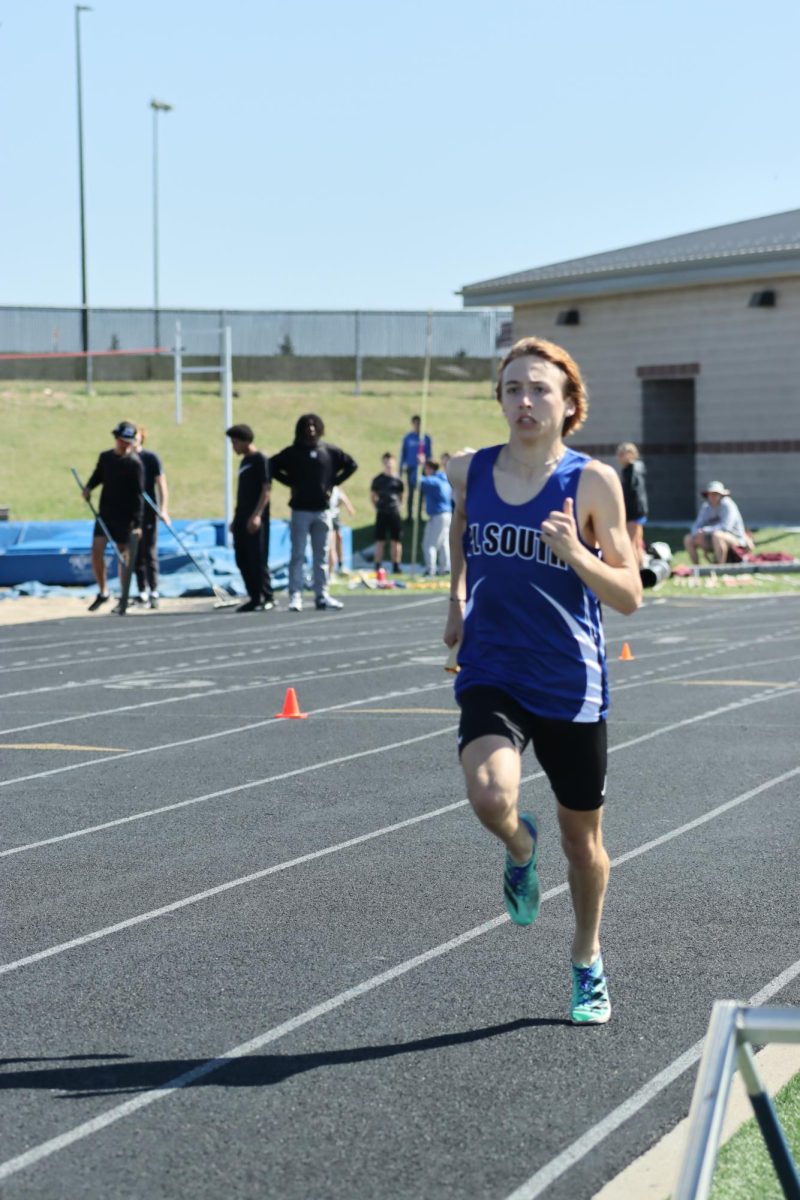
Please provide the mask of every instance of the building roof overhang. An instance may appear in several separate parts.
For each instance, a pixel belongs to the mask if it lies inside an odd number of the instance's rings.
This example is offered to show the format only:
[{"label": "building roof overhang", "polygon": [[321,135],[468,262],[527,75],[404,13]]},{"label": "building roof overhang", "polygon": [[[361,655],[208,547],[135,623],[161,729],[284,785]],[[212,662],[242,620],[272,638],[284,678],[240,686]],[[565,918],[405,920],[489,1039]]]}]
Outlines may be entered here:
[{"label": "building roof overhang", "polygon": [[800,209],[723,226],[523,271],[465,286],[460,293],[466,307],[532,303],[618,295],[627,293],[741,282],[760,282],[777,277],[800,276]]}]

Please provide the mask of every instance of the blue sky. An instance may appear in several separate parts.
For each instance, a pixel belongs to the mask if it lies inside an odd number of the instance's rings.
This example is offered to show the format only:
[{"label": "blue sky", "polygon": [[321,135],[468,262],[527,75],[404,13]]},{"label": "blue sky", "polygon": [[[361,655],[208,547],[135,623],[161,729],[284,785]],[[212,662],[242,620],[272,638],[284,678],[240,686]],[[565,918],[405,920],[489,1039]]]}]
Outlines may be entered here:
[{"label": "blue sky", "polygon": [[[250,0],[98,0],[82,18],[89,300],[95,306],[148,306],[152,301],[152,96],[172,102],[174,111],[160,118],[161,305],[242,308],[454,308],[459,286],[495,275],[800,206],[798,138],[800,5],[782,0],[612,0],[558,5],[534,0],[383,0],[294,0],[290,3]],[[77,304],[80,293],[74,5],[60,0],[1,0],[0,73],[2,186],[0,190],[0,304]]]}]

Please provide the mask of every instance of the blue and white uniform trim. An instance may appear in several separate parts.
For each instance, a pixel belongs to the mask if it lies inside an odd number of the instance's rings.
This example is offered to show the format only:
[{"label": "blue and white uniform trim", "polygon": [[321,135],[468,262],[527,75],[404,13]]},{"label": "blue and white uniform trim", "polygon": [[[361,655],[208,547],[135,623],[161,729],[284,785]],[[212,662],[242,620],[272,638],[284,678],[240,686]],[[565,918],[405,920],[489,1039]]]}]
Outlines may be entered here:
[{"label": "blue and white uniform trim", "polygon": [[605,719],[608,709],[608,682],[600,603],[578,575],[546,546],[541,537],[541,525],[553,510],[562,510],[567,496],[575,500],[581,473],[590,457],[568,448],[542,489],[531,501],[521,505],[509,505],[498,496],[492,472],[502,445],[476,451],[468,473],[464,549],[467,571],[467,601],[464,613],[464,632],[458,658],[461,669],[454,684],[457,696],[472,686],[487,685],[501,688],[528,710],[540,716],[584,723]]}]

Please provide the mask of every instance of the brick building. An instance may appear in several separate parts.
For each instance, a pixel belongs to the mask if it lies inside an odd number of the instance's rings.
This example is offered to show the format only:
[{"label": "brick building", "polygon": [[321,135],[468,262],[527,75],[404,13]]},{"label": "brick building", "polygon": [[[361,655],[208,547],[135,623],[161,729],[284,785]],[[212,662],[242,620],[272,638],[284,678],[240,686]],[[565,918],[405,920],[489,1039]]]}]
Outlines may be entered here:
[{"label": "brick building", "polygon": [[749,524],[800,522],[800,209],[523,271],[463,287],[464,306],[513,306],[513,339],[534,334],[562,343],[579,362],[589,387],[589,420],[570,444],[613,463],[616,443],[627,439],[638,443],[647,464],[652,518],[683,521],[695,515],[701,485],[719,478],[731,489]]}]

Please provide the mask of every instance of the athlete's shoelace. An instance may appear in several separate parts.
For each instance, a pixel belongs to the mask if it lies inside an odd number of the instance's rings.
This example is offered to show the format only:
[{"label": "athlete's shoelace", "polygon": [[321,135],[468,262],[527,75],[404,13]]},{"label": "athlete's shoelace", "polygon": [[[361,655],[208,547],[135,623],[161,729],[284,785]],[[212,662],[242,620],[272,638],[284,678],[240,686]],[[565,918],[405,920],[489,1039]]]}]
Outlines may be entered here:
[{"label": "athlete's shoelace", "polygon": [[575,967],[576,982],[580,995],[580,1003],[597,1004],[605,1001],[605,991],[604,978],[602,974],[595,974],[593,966],[583,968]]},{"label": "athlete's shoelace", "polygon": [[510,862],[507,866],[506,877],[508,885],[515,894],[524,894],[528,891],[527,886],[531,862],[523,865]]}]

